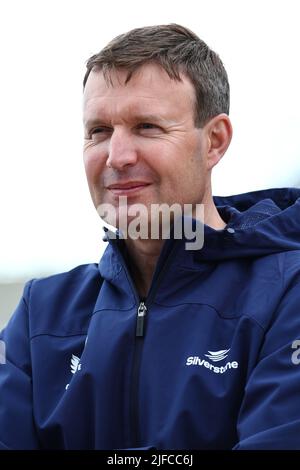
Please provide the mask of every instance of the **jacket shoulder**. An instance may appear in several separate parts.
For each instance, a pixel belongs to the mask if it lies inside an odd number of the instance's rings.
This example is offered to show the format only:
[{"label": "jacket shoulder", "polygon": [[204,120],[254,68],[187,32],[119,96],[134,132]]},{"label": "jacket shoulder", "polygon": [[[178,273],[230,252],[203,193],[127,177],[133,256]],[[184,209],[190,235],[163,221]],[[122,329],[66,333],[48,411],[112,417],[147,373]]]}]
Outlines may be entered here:
[{"label": "jacket shoulder", "polygon": [[79,266],[69,271],[30,281],[25,290],[26,294],[24,299],[27,305],[29,317],[30,331],[30,337],[42,334],[64,335],[83,334],[86,332],[102,283],[102,278],[99,272],[98,264],[89,264]]}]

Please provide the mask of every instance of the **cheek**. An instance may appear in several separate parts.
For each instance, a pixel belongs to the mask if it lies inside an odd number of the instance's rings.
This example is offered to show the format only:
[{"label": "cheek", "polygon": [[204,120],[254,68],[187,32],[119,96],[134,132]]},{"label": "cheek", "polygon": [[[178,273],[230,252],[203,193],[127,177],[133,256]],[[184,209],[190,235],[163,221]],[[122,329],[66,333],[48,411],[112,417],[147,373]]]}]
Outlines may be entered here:
[{"label": "cheek", "polygon": [[89,181],[92,181],[98,179],[101,174],[102,173],[105,166],[105,160],[101,153],[95,149],[88,149],[84,151],[83,158],[86,174]]}]

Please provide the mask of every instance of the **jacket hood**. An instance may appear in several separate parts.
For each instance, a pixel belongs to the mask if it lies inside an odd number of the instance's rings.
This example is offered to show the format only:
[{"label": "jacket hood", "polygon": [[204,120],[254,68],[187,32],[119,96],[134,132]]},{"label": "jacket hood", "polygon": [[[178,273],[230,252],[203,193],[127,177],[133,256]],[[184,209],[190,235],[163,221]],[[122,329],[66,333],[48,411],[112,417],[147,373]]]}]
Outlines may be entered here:
[{"label": "jacket hood", "polygon": [[228,259],[244,257],[263,256],[280,252],[300,249],[300,189],[294,188],[281,188],[264,190],[226,197],[214,196],[214,201],[222,218],[227,224],[224,230],[217,231],[205,226],[204,248],[198,252],[201,259]]}]

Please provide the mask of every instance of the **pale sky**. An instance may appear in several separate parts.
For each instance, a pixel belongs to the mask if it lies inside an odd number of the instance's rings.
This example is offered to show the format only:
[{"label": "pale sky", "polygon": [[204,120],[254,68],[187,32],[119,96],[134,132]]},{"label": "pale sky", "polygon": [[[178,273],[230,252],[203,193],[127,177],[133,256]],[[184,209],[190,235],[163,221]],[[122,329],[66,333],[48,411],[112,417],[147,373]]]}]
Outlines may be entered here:
[{"label": "pale sky", "polygon": [[97,52],[113,37],[130,29],[147,25],[177,22],[189,27],[203,39],[221,56],[228,73],[231,86],[231,115],[234,131],[232,144],[213,176],[214,194],[227,195],[258,189],[300,185],[300,90],[300,51],[299,0],[271,1],[203,0],[154,0],[147,2],[133,0],[109,2],[90,0],[8,0],[0,3],[1,84],[0,89],[0,103],[1,154],[0,161],[1,232],[0,241],[0,281],[19,278],[28,279],[33,276],[70,269],[78,264],[98,261],[104,248],[100,220],[92,205],[87,187],[82,160],[82,132],[81,115],[82,83],[87,57]]}]

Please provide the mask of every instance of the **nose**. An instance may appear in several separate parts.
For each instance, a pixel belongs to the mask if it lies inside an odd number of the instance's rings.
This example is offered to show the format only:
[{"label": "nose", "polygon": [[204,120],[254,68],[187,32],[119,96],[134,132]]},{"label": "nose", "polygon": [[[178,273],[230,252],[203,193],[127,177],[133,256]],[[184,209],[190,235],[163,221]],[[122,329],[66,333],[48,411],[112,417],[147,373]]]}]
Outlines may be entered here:
[{"label": "nose", "polygon": [[129,165],[135,165],[137,161],[137,150],[135,146],[135,141],[134,137],[127,131],[120,129],[115,128],[111,136],[109,145],[108,154],[106,165],[111,168],[118,170],[122,170]]}]

